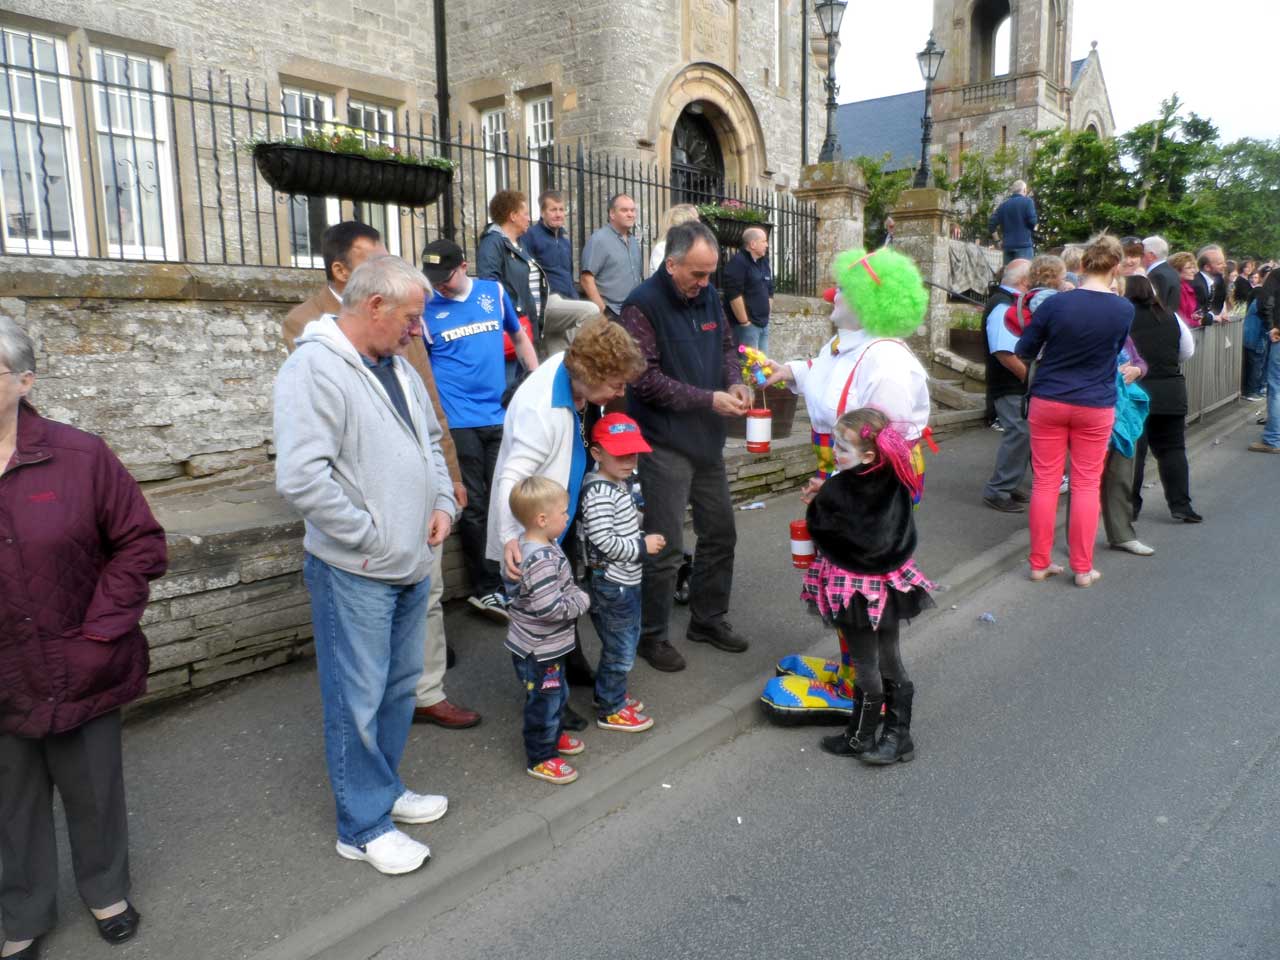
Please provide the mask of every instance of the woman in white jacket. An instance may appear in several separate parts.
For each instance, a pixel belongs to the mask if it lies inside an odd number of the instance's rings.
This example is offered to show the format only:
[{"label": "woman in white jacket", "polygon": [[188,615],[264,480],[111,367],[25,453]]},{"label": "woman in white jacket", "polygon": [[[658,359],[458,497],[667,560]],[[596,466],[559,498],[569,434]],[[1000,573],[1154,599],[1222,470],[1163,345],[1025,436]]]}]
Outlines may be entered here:
[{"label": "woman in white jacket", "polygon": [[570,491],[569,512],[571,522],[577,509],[577,494],[590,463],[585,438],[589,433],[584,418],[594,419],[600,406],[624,395],[626,386],[643,370],[643,359],[631,336],[619,325],[599,317],[586,323],[567,351],[549,358],[521,384],[508,405],[490,499],[486,557],[503,564],[507,578],[518,579],[520,558],[518,542],[522,529],[507,503],[513,486],[526,477],[544,474]]}]

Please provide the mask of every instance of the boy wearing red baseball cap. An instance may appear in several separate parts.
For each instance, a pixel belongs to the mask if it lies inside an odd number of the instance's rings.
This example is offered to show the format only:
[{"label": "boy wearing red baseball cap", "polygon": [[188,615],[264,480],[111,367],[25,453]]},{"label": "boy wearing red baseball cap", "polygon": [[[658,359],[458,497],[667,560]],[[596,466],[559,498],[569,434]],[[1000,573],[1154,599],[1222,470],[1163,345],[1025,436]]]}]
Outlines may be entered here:
[{"label": "boy wearing red baseball cap", "polygon": [[652,728],[654,720],[640,712],[644,705],[627,696],[627,679],[635,659],[641,628],[641,573],[643,557],[658,553],[666,545],[662,534],[642,534],[639,514],[628,484],[640,454],[652,452],[635,420],[619,412],[604,415],[592,429],[590,451],[598,467],[585,481],[580,495],[581,535],[585,545],[591,602],[590,615],[603,647],[596,675],[595,695],[598,728],[636,733]]}]

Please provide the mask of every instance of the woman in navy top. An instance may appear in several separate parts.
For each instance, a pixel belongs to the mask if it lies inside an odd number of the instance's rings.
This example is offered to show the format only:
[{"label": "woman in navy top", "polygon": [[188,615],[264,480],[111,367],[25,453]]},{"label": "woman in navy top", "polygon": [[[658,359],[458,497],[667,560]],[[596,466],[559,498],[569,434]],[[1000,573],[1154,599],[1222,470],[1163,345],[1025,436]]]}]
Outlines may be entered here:
[{"label": "woman in navy top", "polygon": [[1111,291],[1124,252],[1117,239],[1103,235],[1091,241],[1082,257],[1083,278],[1079,289],[1054,296],[1041,304],[1016,346],[1016,355],[1028,362],[1041,355],[1031,384],[1029,417],[1034,478],[1029,517],[1031,539],[1030,578],[1038,581],[1063,571],[1051,561],[1060,482],[1067,453],[1071,453],[1070,484],[1073,495],[1068,534],[1070,561],[1077,586],[1088,587],[1102,575],[1093,568],[1093,550],[1100,509],[1100,480],[1115,416],[1117,358],[1127,338],[1134,315],[1133,303]]}]

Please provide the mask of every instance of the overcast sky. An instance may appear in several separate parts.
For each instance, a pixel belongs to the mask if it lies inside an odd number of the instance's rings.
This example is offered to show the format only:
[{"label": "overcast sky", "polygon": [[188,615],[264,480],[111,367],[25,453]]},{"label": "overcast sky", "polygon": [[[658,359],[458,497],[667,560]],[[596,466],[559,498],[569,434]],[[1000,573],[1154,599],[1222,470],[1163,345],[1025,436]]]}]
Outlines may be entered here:
[{"label": "overcast sky", "polygon": [[[1190,0],[1167,0],[1162,4],[1137,3],[1130,0],[1075,0],[1071,59],[1085,58],[1096,39],[1118,131],[1124,132],[1156,115],[1161,100],[1176,91],[1188,108],[1217,124],[1224,141],[1246,136],[1264,139],[1280,138],[1280,111],[1275,108],[1280,52],[1274,45],[1280,33],[1280,4],[1274,0],[1254,0],[1207,8]],[[842,48],[836,64],[841,103],[923,89],[915,54],[924,47],[932,24],[932,0],[899,0],[888,17],[879,14],[889,6],[872,7],[869,0],[850,0],[841,30]],[[1247,17],[1239,12],[1253,7]]]}]

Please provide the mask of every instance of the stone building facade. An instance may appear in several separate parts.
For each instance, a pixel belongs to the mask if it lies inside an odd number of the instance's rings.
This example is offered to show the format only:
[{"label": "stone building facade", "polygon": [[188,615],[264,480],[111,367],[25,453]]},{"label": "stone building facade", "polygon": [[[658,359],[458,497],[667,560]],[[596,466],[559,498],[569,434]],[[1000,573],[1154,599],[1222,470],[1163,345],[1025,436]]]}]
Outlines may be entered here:
[{"label": "stone building facade", "polygon": [[[1111,136],[1115,130],[1095,45],[1088,59],[1073,63],[1069,58],[1072,36],[1073,0],[980,0],[970,5],[948,0],[934,0],[934,36],[947,52],[934,91],[935,144],[953,160],[970,149],[988,154],[1013,142],[1022,130],[1083,129],[1090,124],[1100,136]],[[1007,61],[998,41],[1003,28],[1008,31]],[[1084,94],[1077,105],[1077,91]]]},{"label": "stone building facade", "polygon": [[[639,0],[582,6],[558,0],[532,0],[515,6],[498,0],[476,0],[458,7],[449,24],[450,81],[454,116],[484,136],[522,148],[580,142],[618,158],[670,170],[673,164],[701,167],[742,188],[789,187],[797,182],[801,167],[802,19],[810,8],[801,0]],[[823,95],[817,58],[808,56],[808,139],[813,157],[821,140]],[[810,43],[820,32],[810,11]]]},{"label": "stone building facade", "polygon": [[[987,155],[1016,142],[1023,131],[1068,128],[1075,130],[1093,129],[1101,137],[1114,136],[1115,124],[1095,42],[1087,57],[1070,62],[1073,0],[934,0],[934,40],[946,52],[933,91],[933,153],[947,156],[949,169],[958,172],[960,156],[968,151]],[[837,121],[846,157],[890,155],[889,170],[917,167],[920,147],[920,120],[926,107],[922,91],[841,105]]]}]

